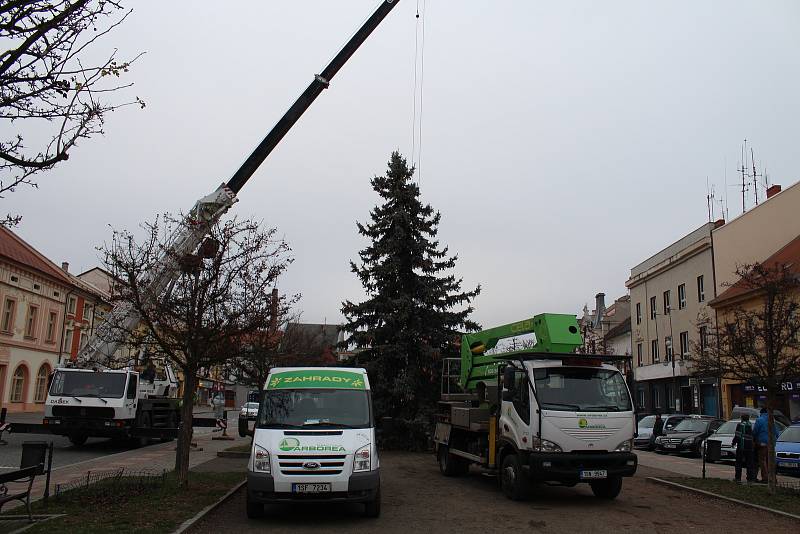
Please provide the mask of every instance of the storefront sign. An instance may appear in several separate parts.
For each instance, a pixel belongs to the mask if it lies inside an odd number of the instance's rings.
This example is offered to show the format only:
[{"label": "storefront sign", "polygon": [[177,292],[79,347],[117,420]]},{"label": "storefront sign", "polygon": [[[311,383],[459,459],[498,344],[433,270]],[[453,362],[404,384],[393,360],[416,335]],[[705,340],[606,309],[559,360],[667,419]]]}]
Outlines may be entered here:
[{"label": "storefront sign", "polygon": [[[795,381],[785,382],[780,384],[780,391],[787,392],[791,392],[800,391],[800,381],[794,380]],[[752,393],[752,392],[765,393],[767,392],[767,388],[765,386],[752,383],[744,384],[744,391]]]}]

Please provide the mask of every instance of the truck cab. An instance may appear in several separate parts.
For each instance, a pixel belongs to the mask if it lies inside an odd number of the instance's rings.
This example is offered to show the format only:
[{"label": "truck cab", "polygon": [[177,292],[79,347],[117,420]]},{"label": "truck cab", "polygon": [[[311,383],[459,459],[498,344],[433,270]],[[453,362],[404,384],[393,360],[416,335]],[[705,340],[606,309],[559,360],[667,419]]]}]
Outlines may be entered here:
[{"label": "truck cab", "polygon": [[356,502],[365,504],[365,515],[376,518],[380,512],[380,470],[369,382],[366,371],[361,368],[317,368],[276,368],[271,370],[264,387],[254,430],[246,430],[253,438],[247,478],[247,514],[250,518],[263,516],[265,504],[303,502]]},{"label": "truck cab", "polygon": [[498,431],[498,464],[503,489],[512,497],[524,494],[518,477],[538,482],[554,482],[571,485],[587,481],[598,497],[613,498],[620,492],[623,476],[631,476],[636,472],[637,460],[632,451],[635,420],[631,398],[623,376],[617,368],[598,359],[579,355],[565,355],[560,358],[545,355],[527,360],[521,355],[519,360],[510,362],[504,369]]}]

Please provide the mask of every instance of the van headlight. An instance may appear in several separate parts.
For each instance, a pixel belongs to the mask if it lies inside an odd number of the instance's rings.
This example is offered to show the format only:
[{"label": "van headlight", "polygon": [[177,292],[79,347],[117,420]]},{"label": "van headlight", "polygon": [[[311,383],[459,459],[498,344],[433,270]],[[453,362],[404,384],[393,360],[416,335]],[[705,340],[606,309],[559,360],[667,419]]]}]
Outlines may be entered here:
[{"label": "van headlight", "polygon": [[632,440],[625,440],[617,446],[614,450],[614,452],[630,452],[632,449]]},{"label": "van headlight", "polygon": [[557,444],[553,442],[539,438],[534,436],[532,440],[532,447],[541,451],[541,452],[558,453],[563,452],[561,447]]},{"label": "van headlight", "polygon": [[267,473],[267,474],[271,473],[270,458],[268,451],[262,447],[258,445],[254,445],[253,456],[254,454],[254,471],[258,472]]},{"label": "van headlight", "polygon": [[370,451],[371,445],[365,445],[357,450],[354,455],[353,468],[353,472],[359,472],[370,471],[371,467],[371,453]]}]

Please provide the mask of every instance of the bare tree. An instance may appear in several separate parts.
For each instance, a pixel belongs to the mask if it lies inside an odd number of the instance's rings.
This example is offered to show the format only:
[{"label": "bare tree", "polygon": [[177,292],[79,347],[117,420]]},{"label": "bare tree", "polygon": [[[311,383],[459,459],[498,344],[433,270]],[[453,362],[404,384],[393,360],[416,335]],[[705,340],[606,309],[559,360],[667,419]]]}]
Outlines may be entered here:
[{"label": "bare tree", "polygon": [[742,381],[754,380],[766,388],[769,423],[768,466],[770,492],[774,493],[777,482],[773,467],[775,439],[774,410],[776,397],[781,384],[800,375],[800,278],[788,265],[780,264],[770,265],[754,264],[737,267],[738,282],[729,285],[734,294],[742,299],[740,303],[720,312],[722,316],[715,327],[710,320],[701,318],[698,324],[701,334],[700,342],[692,344],[692,352],[688,357],[697,373]]},{"label": "bare tree", "polygon": [[181,486],[187,487],[189,450],[192,433],[192,406],[197,374],[200,369],[223,365],[235,355],[235,342],[267,330],[271,322],[271,289],[277,278],[292,261],[288,256],[290,249],[285,242],[274,239],[276,229],[262,230],[256,222],[231,220],[211,227],[209,236],[200,246],[197,253],[174,259],[180,266],[173,275],[174,282],[156,299],[145,297],[146,288],[140,285],[144,274],[158,266],[161,254],[172,254],[170,236],[184,224],[192,224],[187,220],[166,216],[143,226],[148,235],[140,243],[128,232],[115,232],[112,244],[102,249],[106,269],[123,282],[113,297],[114,302],[128,304],[140,318],[140,325],[133,329],[116,324],[116,334],[145,349],[149,353],[163,356],[182,370],[183,382],[181,421],[175,467]]},{"label": "bare tree", "polygon": [[[139,56],[129,60],[118,60],[116,48],[98,57],[93,49],[96,42],[122,23],[130,13],[117,0],[8,0],[0,3],[0,38],[8,48],[0,54],[0,119],[7,124],[0,140],[0,198],[22,185],[36,186],[34,175],[68,159],[70,151],[80,139],[87,139],[96,134],[102,134],[105,115],[122,106],[135,103],[144,108],[144,102],[137,97],[130,101],[115,104],[106,100],[112,94],[133,84],[120,84],[119,79]],[[0,224],[14,225],[20,221],[19,215],[5,214]]]}]

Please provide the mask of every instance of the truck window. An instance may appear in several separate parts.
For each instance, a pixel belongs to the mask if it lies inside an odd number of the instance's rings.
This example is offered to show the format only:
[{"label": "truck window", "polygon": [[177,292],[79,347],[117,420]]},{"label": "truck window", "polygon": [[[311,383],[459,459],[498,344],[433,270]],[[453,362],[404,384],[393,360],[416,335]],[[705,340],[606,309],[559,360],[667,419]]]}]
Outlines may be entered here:
[{"label": "truck window", "polygon": [[568,411],[630,411],[632,407],[629,394],[624,380],[619,372],[606,369],[579,367],[554,367],[534,369],[534,378],[537,395],[542,408],[547,410]]},{"label": "truck window", "polygon": [[295,389],[265,390],[258,421],[257,428],[306,428],[310,427],[333,428],[370,428],[373,424],[368,391],[360,390],[330,389]]},{"label": "truck window", "polygon": [[521,420],[527,424],[530,424],[530,404],[529,400],[530,390],[525,372],[520,370],[515,370],[514,377],[515,392],[512,400],[514,408]]},{"label": "truck window", "polygon": [[131,375],[129,381],[127,391],[127,399],[135,399],[137,396],[137,391],[138,381],[136,375]]},{"label": "truck window", "polygon": [[65,396],[115,398],[122,398],[125,392],[126,373],[89,372],[58,370],[54,376],[50,389],[50,396]]}]

